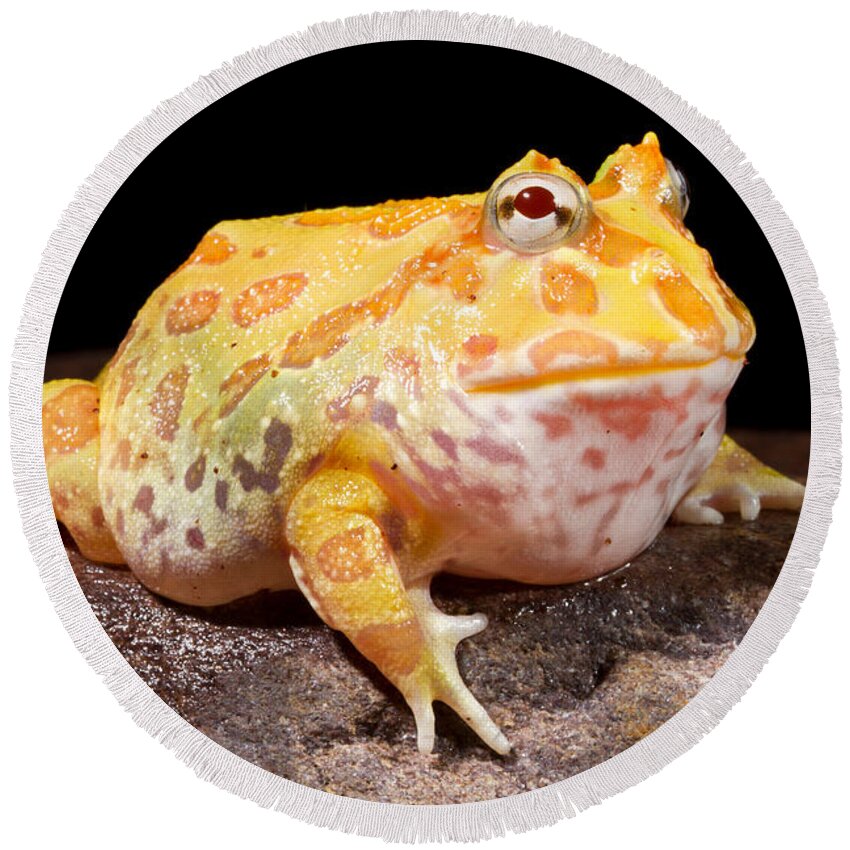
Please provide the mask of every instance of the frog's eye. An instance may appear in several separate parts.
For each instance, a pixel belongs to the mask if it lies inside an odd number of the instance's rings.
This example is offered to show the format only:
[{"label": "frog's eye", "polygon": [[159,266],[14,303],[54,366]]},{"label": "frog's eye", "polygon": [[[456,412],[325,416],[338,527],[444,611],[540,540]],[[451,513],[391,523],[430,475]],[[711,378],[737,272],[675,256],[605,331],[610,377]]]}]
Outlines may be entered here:
[{"label": "frog's eye", "polygon": [[524,253],[541,253],[556,247],[581,229],[587,217],[590,201],[586,193],[581,188],[562,178],[551,174],[531,172],[512,175],[492,189],[485,200],[485,230],[490,239]]},{"label": "frog's eye", "polygon": [[688,182],[683,172],[670,161],[669,159],[665,158],[667,169],[673,196],[672,203],[683,220],[689,208],[690,200],[690,194]]}]

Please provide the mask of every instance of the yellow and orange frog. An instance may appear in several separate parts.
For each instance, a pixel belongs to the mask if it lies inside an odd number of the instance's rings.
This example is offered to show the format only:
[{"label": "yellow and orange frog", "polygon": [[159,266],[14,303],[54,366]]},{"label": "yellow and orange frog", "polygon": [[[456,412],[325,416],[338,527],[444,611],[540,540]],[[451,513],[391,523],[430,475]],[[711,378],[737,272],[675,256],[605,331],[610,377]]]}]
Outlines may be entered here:
[{"label": "yellow and orange frog", "polygon": [[144,305],[112,360],[95,381],[62,380],[45,385],[43,413],[45,455],[54,509],[87,557],[127,565],[150,590],[183,603],[211,606],[266,589],[299,588],[324,622],[343,633],[402,693],[415,715],[420,751],[430,752],[434,742],[433,700],[447,703],[498,753],[511,746],[457,673],[456,645],[487,626],[484,615],[448,617],[432,604],[428,583],[437,572],[547,584],[585,580],[623,565],[648,546],[671,515],[684,522],[717,523],[729,509],[753,519],[761,506],[798,509],[804,488],[764,466],[724,436],[724,404],[755,335],[750,313],[715,273],[712,262],[682,222],[688,200],[681,179],[650,132],[638,146],[624,145],[607,159],[590,185],[558,161],[533,151],[498,177],[489,192],[219,223]]}]

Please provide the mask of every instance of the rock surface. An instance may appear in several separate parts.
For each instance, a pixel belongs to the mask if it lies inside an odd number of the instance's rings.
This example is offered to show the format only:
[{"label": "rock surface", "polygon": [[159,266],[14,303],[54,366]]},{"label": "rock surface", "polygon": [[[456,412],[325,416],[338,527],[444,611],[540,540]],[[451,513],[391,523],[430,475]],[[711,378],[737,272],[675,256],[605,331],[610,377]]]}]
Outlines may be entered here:
[{"label": "rock surface", "polygon": [[[766,511],[754,524],[729,518],[723,527],[667,527],[650,549],[623,570],[584,584],[542,588],[440,576],[434,583],[435,602],[448,613],[486,612],[490,627],[459,646],[461,674],[514,745],[507,758],[490,753],[452,712],[437,704],[437,748],[431,757],[417,753],[413,717],[398,694],[340,635],[322,624],[299,593],[265,593],[216,609],[194,609],[163,600],[146,591],[128,571],[90,563],[69,545],[68,553],[83,591],[113,642],[150,687],[197,729],[238,755],[285,778],[333,793],[379,801],[409,803],[456,803],[490,799],[537,788],[566,778],[617,754],[659,726],[683,706],[720,667],[748,629],[776,579],[796,527],[796,514]],[[806,475],[808,434],[746,432],[734,435],[763,460],[800,479]]]}]

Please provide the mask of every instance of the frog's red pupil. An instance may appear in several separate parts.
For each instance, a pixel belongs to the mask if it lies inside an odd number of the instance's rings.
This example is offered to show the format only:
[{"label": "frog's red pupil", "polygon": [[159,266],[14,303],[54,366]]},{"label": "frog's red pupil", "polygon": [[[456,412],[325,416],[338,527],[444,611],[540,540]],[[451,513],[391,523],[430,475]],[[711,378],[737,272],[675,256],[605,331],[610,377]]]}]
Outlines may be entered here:
[{"label": "frog's red pupil", "polygon": [[556,212],[556,207],[555,197],[551,191],[542,186],[530,186],[518,193],[514,200],[514,208],[525,217],[532,219],[539,219]]}]

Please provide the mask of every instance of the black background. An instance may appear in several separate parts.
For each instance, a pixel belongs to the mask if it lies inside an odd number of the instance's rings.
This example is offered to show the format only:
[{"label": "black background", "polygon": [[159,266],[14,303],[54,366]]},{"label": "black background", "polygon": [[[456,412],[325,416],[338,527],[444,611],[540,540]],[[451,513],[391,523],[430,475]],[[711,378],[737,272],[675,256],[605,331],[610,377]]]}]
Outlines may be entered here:
[{"label": "black background", "polygon": [[114,196],[88,237],[70,275],[55,318],[49,353],[117,346],[144,300],[191,252],[205,232],[221,220],[260,217],[322,207],[376,203],[386,200],[485,191],[498,174],[533,148],[558,158],[589,182],[605,157],[624,142],[638,143],[647,130],[656,130],[664,153],[686,174],[692,194],[686,222],[700,244],[710,250],[719,274],[754,313],[758,338],[729,402],[729,423],[734,426],[809,428],[810,413],[807,365],[796,309],[774,254],[743,202],[709,161],[669,125],[629,96],[582,72],[535,56],[495,47],[425,41],[406,41],[351,47],[306,59],[270,73],[224,97],[178,128],[141,163]]}]

